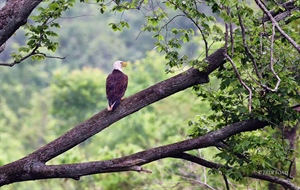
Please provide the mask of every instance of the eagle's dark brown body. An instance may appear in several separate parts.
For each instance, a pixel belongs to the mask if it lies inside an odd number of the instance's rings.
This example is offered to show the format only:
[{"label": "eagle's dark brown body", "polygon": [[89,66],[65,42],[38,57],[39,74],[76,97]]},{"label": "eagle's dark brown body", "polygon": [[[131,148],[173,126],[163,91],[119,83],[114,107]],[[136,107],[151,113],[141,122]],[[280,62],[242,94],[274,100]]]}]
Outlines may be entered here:
[{"label": "eagle's dark brown body", "polygon": [[111,74],[109,74],[106,80],[106,93],[108,101],[108,110],[113,110],[120,104],[121,100],[123,97],[127,88],[128,82],[128,76],[119,70],[114,69]]}]

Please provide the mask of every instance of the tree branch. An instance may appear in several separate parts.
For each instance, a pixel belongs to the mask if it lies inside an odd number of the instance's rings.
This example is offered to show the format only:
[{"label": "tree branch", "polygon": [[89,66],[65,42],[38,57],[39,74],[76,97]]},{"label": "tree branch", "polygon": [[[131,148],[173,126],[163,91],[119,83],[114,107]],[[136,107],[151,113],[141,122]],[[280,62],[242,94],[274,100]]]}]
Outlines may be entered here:
[{"label": "tree branch", "polygon": [[226,59],[230,62],[236,74],[239,81],[243,87],[247,90],[249,94],[248,101],[248,108],[250,114],[252,110],[252,91],[246,84],[242,79],[240,74],[239,73],[237,68],[235,64],[232,59],[231,59],[227,53],[225,55]]},{"label": "tree branch", "polygon": [[[140,167],[140,166],[163,158],[172,157],[181,153],[189,150],[205,148],[211,146],[215,146],[218,142],[241,132],[251,131],[262,128],[268,125],[268,123],[256,120],[247,120],[232,124],[216,131],[211,132],[203,136],[197,137],[199,138],[190,139],[167,145],[154,148],[143,151],[127,156],[110,160],[83,163],[59,165],[45,165],[45,163],[41,162],[42,157],[37,157],[36,153],[43,154],[39,151],[44,148],[42,148],[24,158],[4,166],[0,167],[0,186],[3,185],[15,182],[41,179],[58,178],[70,178],[78,180],[82,176],[94,174],[125,171],[143,171],[150,172]],[[45,146],[45,147],[49,146],[51,143]],[[55,139],[52,143],[57,141]],[[60,148],[58,145],[56,149]]]},{"label": "tree branch", "polygon": [[[243,176],[248,177],[254,178],[271,182],[279,184],[286,188],[293,190],[299,190],[299,188],[288,180],[273,176],[263,175],[265,174],[260,174],[256,172],[249,174],[244,173]],[[230,169],[230,167],[229,166],[225,166],[221,164],[216,164],[218,163],[211,162],[199,157],[185,153],[179,153],[181,154],[174,155],[171,157],[176,158],[187,160],[191,162],[195,163],[208,168],[216,168],[214,169],[225,168]]]},{"label": "tree branch", "polygon": [[260,0],[255,0],[256,3],[264,13],[268,16],[271,21],[275,26],[277,30],[281,33],[281,35],[285,38],[294,46],[296,50],[300,53],[300,46],[289,36],[283,31],[275,19],[263,4]]},{"label": "tree branch", "polygon": [[18,30],[20,26],[24,25],[27,21],[27,19],[35,7],[39,5],[39,3],[43,1],[41,0],[20,0],[16,1],[6,1],[6,3],[4,7],[0,10],[0,46],[4,43],[14,34],[16,30]]},{"label": "tree branch", "polygon": [[0,61],[0,66],[4,66],[13,67],[15,65],[20,63],[26,59],[34,55],[40,55],[46,58],[64,59],[68,56],[64,57],[54,56],[50,56],[44,53],[38,52],[36,52],[36,51],[38,47],[35,47],[37,48],[33,48],[35,49],[33,50],[25,56],[20,59],[21,60],[14,61],[10,63],[1,63]]},{"label": "tree branch", "polygon": [[[276,9],[269,11],[270,13],[275,19],[278,23],[280,20],[284,20],[288,17],[291,16],[291,12],[293,11],[300,10],[300,7],[295,6],[295,1],[293,0],[289,0],[291,1],[288,1],[279,5],[280,6],[286,9],[284,10],[286,11],[282,11],[282,9]],[[262,18],[262,22],[266,22],[270,20],[270,19],[267,15]],[[287,19],[286,23],[290,23],[289,22]]]}]

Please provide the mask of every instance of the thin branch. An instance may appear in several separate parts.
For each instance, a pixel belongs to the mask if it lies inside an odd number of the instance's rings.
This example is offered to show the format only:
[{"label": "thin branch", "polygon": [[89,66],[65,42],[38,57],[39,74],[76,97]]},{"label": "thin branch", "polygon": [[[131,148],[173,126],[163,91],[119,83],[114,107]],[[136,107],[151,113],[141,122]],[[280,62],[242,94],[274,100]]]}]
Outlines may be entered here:
[{"label": "thin branch", "polygon": [[[263,78],[262,77],[260,73],[258,71],[258,67],[256,61],[249,48],[246,40],[245,28],[243,22],[243,21],[240,14],[238,14],[238,18],[241,29],[242,34],[242,38],[244,47],[247,54],[251,60],[254,67],[254,70],[259,80]],[[238,10],[241,10],[239,9],[241,8],[237,7]]]},{"label": "thin branch", "polygon": [[138,10],[140,10],[141,7],[144,1],[145,0],[141,0],[139,3],[139,5],[135,8]]},{"label": "thin branch", "polygon": [[[95,16],[96,15],[88,14],[84,14],[82,15],[69,17],[65,17],[63,16],[58,19],[63,19],[70,20],[78,18],[85,17]],[[54,20],[56,20],[55,18]]]},{"label": "thin branch", "polygon": [[225,50],[225,54],[228,54],[227,50],[228,46],[228,40],[229,32],[229,28],[228,23],[225,23],[225,38],[224,36],[225,40],[225,45],[226,49]]},{"label": "thin branch", "polygon": [[186,15],[178,14],[180,15],[176,15],[170,19],[169,20],[169,21],[165,23],[161,28],[160,26],[160,30],[157,32],[160,33],[162,29],[172,22],[175,18],[182,16],[184,17]]},{"label": "thin branch", "polygon": [[275,25],[276,24],[272,23],[272,33],[271,38],[270,53],[270,68],[275,77],[276,77],[277,81],[276,85],[274,89],[269,89],[274,92],[278,91],[279,83],[280,85],[281,80],[274,70],[273,64],[274,62],[273,56],[274,52],[274,43],[275,29]]},{"label": "thin branch", "polygon": [[[257,78],[258,76],[259,81],[256,80],[251,76],[252,79],[263,88],[273,92],[278,91],[278,86],[277,89],[275,87],[275,90],[271,88],[270,89],[267,85],[263,84],[262,85],[261,79],[263,78],[261,74],[261,73],[258,72],[258,68],[257,63],[248,46],[246,39],[245,27],[244,25],[240,14],[238,14],[239,23],[241,28],[242,34],[243,43],[245,50],[247,54],[251,60],[254,67],[254,71],[255,71]],[[276,77],[278,81],[276,85],[276,86],[280,84],[280,79],[273,69],[273,73]],[[273,52],[271,52],[271,64],[270,62],[271,70],[273,67]],[[273,47],[273,44],[271,41],[271,47]],[[237,7],[239,11],[239,9],[241,8]],[[274,40],[274,35],[273,37],[273,42]],[[273,48],[270,50],[272,51]],[[262,43],[261,46],[262,48]],[[262,36],[261,37],[262,39]]]},{"label": "thin branch", "polygon": [[172,1],[168,1],[172,4],[176,6],[177,6],[178,10],[179,9],[192,21],[197,28],[199,30],[204,42],[205,46],[206,57],[208,57],[209,47],[208,48],[208,43],[205,36],[203,31],[199,25],[198,25],[197,21],[194,20],[186,11],[181,8],[181,6],[178,6]]},{"label": "thin branch", "polygon": [[225,174],[223,172],[222,175],[226,185],[226,189],[229,190],[230,190],[229,183],[228,185],[228,180]]},{"label": "thin branch", "polygon": [[288,35],[283,31],[275,19],[263,4],[260,0],[255,0],[256,3],[264,13],[268,16],[271,21],[275,26],[276,28],[281,34],[285,38],[293,45],[296,50],[300,53],[300,46]]},{"label": "thin branch", "polygon": [[[277,5],[285,8],[285,11],[282,11],[282,9],[274,9],[268,12],[270,12],[270,13],[275,19],[278,23],[280,20],[284,20],[291,15],[291,12],[294,11],[300,10],[300,8],[295,6],[295,1],[293,0],[291,0],[281,4],[277,4]],[[263,21],[261,22],[266,22],[270,20],[271,19],[267,16],[264,16],[261,20]],[[291,21],[289,20],[288,20],[284,22],[287,24]],[[297,18],[299,18],[298,16]]]},{"label": "thin branch", "polygon": [[193,179],[187,176],[183,175],[180,175],[176,174],[179,176],[183,178],[198,184],[200,184],[200,185],[212,190],[217,190],[215,189],[206,183],[195,179]]},{"label": "thin branch", "polygon": [[31,51],[33,52],[31,52],[27,55],[21,58],[20,60],[12,62],[13,63],[0,63],[0,66],[6,66],[13,67],[15,65],[20,63],[26,59],[34,55],[41,55],[45,57],[46,58],[62,59],[62,60],[66,58],[68,56],[63,57],[55,56],[50,56],[44,53],[40,53],[39,51],[38,53]]},{"label": "thin branch", "polygon": [[230,32],[231,46],[231,55],[233,58],[234,54],[234,44],[233,29],[233,25],[231,22],[229,28],[230,26]]},{"label": "thin branch", "polygon": [[252,91],[245,83],[242,79],[235,64],[231,58],[226,54],[225,55],[226,59],[230,62],[236,74],[239,81],[242,85],[248,92],[249,93],[248,102],[248,109],[251,114],[252,108]]},{"label": "thin branch", "polygon": [[[255,172],[249,174],[245,173],[241,174],[245,177],[248,177],[263,180],[268,181],[270,182],[279,184],[286,188],[288,188],[294,190],[299,190],[299,187],[295,185],[288,180],[284,179],[274,176],[269,176],[264,174],[260,174],[260,173]],[[205,160],[205,159],[192,155],[185,153],[182,153],[171,156],[171,157],[176,158],[183,159],[200,165],[209,168],[219,169],[222,168],[231,169],[231,167]]]}]

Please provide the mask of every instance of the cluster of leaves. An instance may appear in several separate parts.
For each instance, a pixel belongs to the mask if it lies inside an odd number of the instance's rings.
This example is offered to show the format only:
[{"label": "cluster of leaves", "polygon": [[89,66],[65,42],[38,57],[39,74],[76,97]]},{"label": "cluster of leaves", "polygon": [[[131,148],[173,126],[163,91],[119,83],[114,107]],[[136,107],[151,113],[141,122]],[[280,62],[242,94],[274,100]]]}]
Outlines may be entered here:
[{"label": "cluster of leaves", "polygon": [[55,52],[59,44],[57,41],[53,41],[53,37],[58,37],[58,35],[54,29],[56,28],[60,28],[60,25],[56,21],[56,19],[60,18],[64,12],[73,6],[75,0],[57,0],[50,3],[46,2],[43,7],[43,5],[37,8],[38,14],[30,17],[33,22],[29,21],[25,26],[26,34],[24,35],[28,37],[26,46],[20,47],[18,51],[11,54],[11,55],[15,62],[19,62],[26,57],[31,56],[32,60],[40,60],[45,58],[46,54],[41,52],[43,48],[49,51]]},{"label": "cluster of leaves", "polygon": [[[223,32],[216,22],[216,17],[204,13],[198,10],[202,3],[191,1],[186,1],[170,0],[165,2],[143,1],[115,1],[116,5],[112,6],[111,11],[124,13],[123,12],[130,9],[141,9],[141,7],[147,11],[145,14],[146,23],[141,27],[141,32],[148,32],[153,34],[152,38],[156,39],[155,45],[157,50],[165,55],[165,59],[168,61],[167,64],[168,68],[165,72],[174,72],[174,67],[179,68],[183,66],[196,66],[205,69],[206,62],[198,61],[203,59],[203,56],[198,56],[196,51],[192,56],[186,55],[191,52],[191,48],[187,50],[182,50],[182,45],[194,47],[195,46],[204,48],[206,52],[205,55],[207,56],[211,46],[216,42],[222,42]],[[129,28],[129,23],[121,18],[121,20],[117,23],[111,23],[109,24],[114,31],[121,31],[125,28]],[[105,4],[105,1],[99,1],[100,11],[103,13],[110,4]],[[198,35],[201,36],[200,42],[195,43],[195,40],[190,40]],[[182,14],[175,13],[179,10]]]},{"label": "cluster of leaves", "polygon": [[[255,13],[251,7],[244,2],[232,3],[227,1],[224,5],[231,7],[229,15],[228,9],[220,10],[221,16],[224,20],[235,24],[240,27],[236,28],[233,35],[234,43],[229,45],[228,52],[232,58],[239,73],[239,78],[252,90],[251,101],[251,113],[247,107],[249,103],[249,91],[245,89],[238,79],[236,73],[231,64],[227,63],[223,66],[215,76],[220,80],[220,85],[219,89],[212,89],[201,86],[194,87],[199,97],[210,102],[210,106],[214,113],[206,117],[199,117],[194,121],[188,122],[191,127],[190,132],[191,137],[201,136],[226,125],[247,119],[257,119],[270,122],[271,126],[278,128],[295,126],[299,120],[300,114],[291,109],[292,106],[300,102],[300,85],[298,75],[300,54],[284,39],[280,38],[280,34],[276,34],[274,43],[270,39],[272,32],[272,23],[267,22],[261,26],[257,23],[262,16],[261,12]],[[228,149],[221,149],[221,152],[215,155],[218,158],[225,164],[225,168],[218,170],[212,170],[211,173],[219,173],[219,171],[235,180],[242,180],[243,174],[265,170],[284,171],[287,173],[290,163],[288,158],[292,158],[294,152],[289,147],[289,142],[282,140],[282,130],[275,130],[275,132],[271,130],[267,130],[267,132],[254,132],[242,135],[237,135],[227,140]],[[283,27],[288,31],[294,31],[293,24],[289,25],[281,23]],[[292,32],[288,32],[295,40],[300,38]],[[281,167],[279,170],[275,166],[280,163]],[[242,27],[247,29],[243,35]],[[273,49],[270,48],[272,42],[273,44]],[[272,53],[273,59],[269,60]],[[279,83],[278,90],[275,86]],[[277,175],[281,172],[273,172]],[[245,48],[245,42],[247,47],[249,51]],[[240,15],[242,22],[238,18]],[[228,165],[232,169],[227,169]]]}]

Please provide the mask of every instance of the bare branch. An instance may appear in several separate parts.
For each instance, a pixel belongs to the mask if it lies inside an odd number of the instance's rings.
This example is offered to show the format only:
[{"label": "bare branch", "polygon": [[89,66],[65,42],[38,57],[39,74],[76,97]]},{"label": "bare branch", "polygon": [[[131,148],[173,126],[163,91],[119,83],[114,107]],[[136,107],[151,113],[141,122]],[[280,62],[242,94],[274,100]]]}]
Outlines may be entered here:
[{"label": "bare branch", "polygon": [[191,20],[200,32],[201,35],[205,45],[206,58],[207,56],[208,58],[208,54],[209,50],[208,43],[203,30],[201,28],[198,23],[198,21],[194,20],[186,11],[181,8],[181,6],[178,6],[172,1],[168,1],[172,4],[176,6],[177,6],[178,10],[179,9]]},{"label": "bare branch", "polygon": [[260,0],[255,0],[256,3],[264,13],[268,16],[271,21],[275,26],[276,28],[281,34],[285,38],[294,46],[296,50],[300,53],[300,46],[289,36],[283,31],[275,19],[263,4]]},{"label": "bare branch", "polygon": [[[241,28],[242,34],[243,43],[245,50],[247,54],[251,60],[254,67],[254,70],[258,78],[258,79],[262,79],[262,77],[260,73],[258,71],[258,67],[256,61],[249,48],[246,40],[246,35],[245,28],[243,22],[243,21],[240,14],[238,14],[239,23]],[[241,8],[237,7],[238,10]]]},{"label": "bare branch", "polygon": [[187,176],[183,175],[179,175],[179,176],[192,182],[197,184],[201,184],[200,185],[212,190],[216,190],[214,188],[209,185],[205,182],[200,181],[195,179],[193,179]]},{"label": "bare branch", "polygon": [[226,189],[229,190],[230,190],[227,177],[226,176],[223,172],[222,175],[224,179],[226,185]]},{"label": "bare branch", "polygon": [[234,54],[234,44],[233,29],[233,25],[231,22],[229,26],[230,28],[230,33],[231,47],[231,55],[233,58]]},{"label": "bare branch", "polygon": [[[251,60],[253,64],[254,68],[254,70],[259,80],[260,81],[255,80],[252,76],[251,78],[258,84],[263,88],[273,92],[276,92],[280,83],[280,79],[276,73],[273,68],[273,51],[275,30],[273,30],[272,37],[271,46],[270,63],[270,67],[273,73],[277,79],[277,83],[275,88],[274,89],[270,88],[266,85],[261,82],[262,77],[261,73],[258,72],[258,68],[257,63],[249,48],[247,43],[246,38],[245,28],[240,14],[238,14],[239,23],[241,28],[242,34],[243,43],[245,50],[247,54]],[[261,52],[262,50],[262,42],[261,44]],[[261,39],[262,37],[262,35],[264,34],[260,34]],[[240,9],[239,6],[238,9]]]},{"label": "bare branch", "polygon": [[44,53],[36,52],[33,51],[31,52],[25,56],[20,59],[20,60],[12,62],[13,63],[0,63],[0,66],[6,66],[13,67],[15,65],[20,63],[26,59],[34,55],[41,55],[45,57],[46,58],[64,59],[68,56],[63,57],[55,56],[50,56]]},{"label": "bare branch", "polygon": [[274,43],[275,29],[275,25],[273,22],[272,27],[271,43],[270,48],[270,68],[275,77],[276,77],[277,81],[276,86],[275,85],[274,89],[268,89],[274,92],[276,92],[278,89],[279,85],[281,81],[281,80],[274,70],[273,63],[274,65],[273,53],[274,55]]},{"label": "bare branch", "polygon": [[164,22],[166,23],[161,27],[160,28],[158,32],[159,34],[161,31],[161,30],[171,23],[175,18],[183,16],[183,17],[186,15],[180,14],[178,15],[176,15],[170,19],[169,20],[168,22]]},{"label": "bare branch", "polygon": [[[268,181],[270,182],[279,184],[286,188],[288,188],[294,190],[299,190],[299,187],[295,185],[288,180],[273,176],[270,176],[262,174],[261,175],[259,171],[256,172],[248,174],[247,173],[243,173],[243,176],[258,179]],[[195,163],[208,168],[216,168],[214,169],[225,168],[230,169],[231,167],[205,160],[205,159],[192,155],[185,153],[179,153],[181,154],[174,155],[171,157],[176,158],[187,160],[191,162]]]},{"label": "bare branch", "polygon": [[[300,7],[296,7],[295,5],[295,1],[293,0],[291,0],[284,3],[280,4],[277,3],[277,5],[282,7],[285,8],[285,11],[282,11],[282,9],[276,9],[269,11],[270,13],[275,19],[278,23],[280,20],[284,20],[290,16],[291,16],[292,11],[300,10]],[[265,16],[262,18],[262,22],[266,22],[270,20],[271,19],[267,16]],[[287,23],[289,23],[289,20],[288,20],[284,22]]]},{"label": "bare branch", "polygon": [[252,108],[252,91],[245,83],[242,79],[236,66],[232,59],[226,54],[225,55],[226,59],[230,62],[236,74],[239,81],[242,85],[248,92],[249,93],[248,102],[248,109],[251,114]]},{"label": "bare branch", "polygon": [[224,36],[225,40],[225,45],[226,49],[225,50],[225,54],[228,54],[227,50],[228,46],[228,40],[229,32],[229,28],[228,23],[225,23],[225,38]]}]

